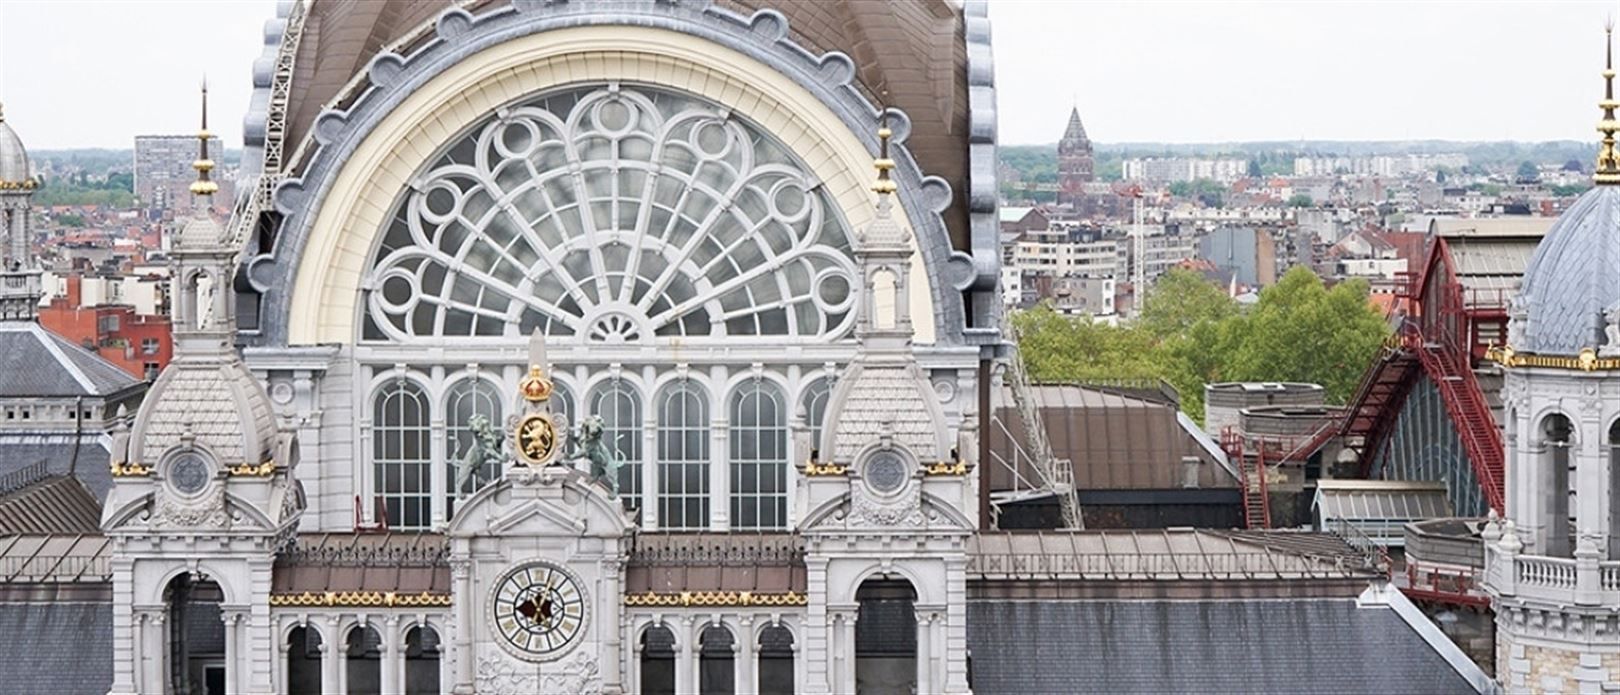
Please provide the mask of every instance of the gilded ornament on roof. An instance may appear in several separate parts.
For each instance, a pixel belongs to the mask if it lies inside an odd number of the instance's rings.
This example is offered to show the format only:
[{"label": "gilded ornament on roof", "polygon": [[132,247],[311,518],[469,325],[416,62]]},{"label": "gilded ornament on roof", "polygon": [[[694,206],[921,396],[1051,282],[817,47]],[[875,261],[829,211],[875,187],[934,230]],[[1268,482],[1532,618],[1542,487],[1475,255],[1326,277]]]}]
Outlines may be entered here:
[{"label": "gilded ornament on roof", "polygon": [[559,452],[557,432],[555,424],[547,413],[531,413],[520,419],[517,425],[515,435],[518,456],[526,463],[532,465],[547,465],[555,460]]},{"label": "gilded ornament on roof", "polygon": [[551,396],[554,388],[551,380],[547,378],[539,365],[531,365],[528,373],[519,384],[519,389],[523,397],[530,402],[538,402],[548,400]]}]

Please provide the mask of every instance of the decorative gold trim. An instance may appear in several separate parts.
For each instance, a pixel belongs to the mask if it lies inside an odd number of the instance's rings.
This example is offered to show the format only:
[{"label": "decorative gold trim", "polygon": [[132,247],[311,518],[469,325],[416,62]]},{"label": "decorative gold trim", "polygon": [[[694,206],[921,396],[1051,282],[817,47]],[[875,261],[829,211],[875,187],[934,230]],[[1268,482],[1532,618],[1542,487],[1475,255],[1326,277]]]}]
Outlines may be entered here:
[{"label": "decorative gold trim", "polygon": [[629,594],[624,597],[624,605],[634,607],[725,607],[748,606],[802,606],[808,604],[808,596],[792,591],[784,593],[763,593],[727,591],[660,593],[650,592],[642,594]]},{"label": "decorative gold trim", "polygon": [[137,463],[111,462],[109,466],[110,470],[110,474],[114,477],[143,477],[150,476],[153,468]]},{"label": "decorative gold trim", "polygon": [[228,474],[234,476],[261,477],[268,477],[274,472],[275,464],[273,460],[267,460],[258,465],[248,464],[241,464],[227,468]]},{"label": "decorative gold trim", "polygon": [[942,461],[925,467],[925,474],[931,476],[939,476],[966,475],[968,471],[967,465],[964,461],[950,462]]},{"label": "decorative gold trim", "polygon": [[819,464],[812,461],[806,463],[804,475],[808,477],[817,476],[841,476],[847,473],[848,467],[843,465],[830,463],[824,464]]},{"label": "decorative gold trim", "polygon": [[519,384],[519,391],[528,402],[538,402],[548,400],[552,395],[554,388],[552,381],[546,377],[540,365],[531,365],[528,374]]},{"label": "decorative gold trim", "polygon": [[549,415],[544,413],[531,413],[519,420],[514,431],[515,448],[520,459],[530,465],[547,465],[556,459],[559,453],[559,440],[556,426]]},{"label": "decorative gold trim", "polygon": [[451,595],[425,592],[417,594],[370,591],[305,593],[273,594],[270,598],[270,605],[280,607],[447,607],[452,605]]},{"label": "decorative gold trim", "polygon": [[1492,347],[1486,349],[1486,359],[1497,363],[1506,368],[1529,367],[1559,369],[1588,372],[1599,371],[1620,371],[1620,358],[1606,357],[1599,357],[1593,348],[1583,348],[1576,357],[1553,356],[1517,352],[1510,346]]},{"label": "decorative gold trim", "polygon": [[38,186],[38,180],[34,178],[31,178],[20,181],[8,181],[0,180],[0,190],[35,190]]}]

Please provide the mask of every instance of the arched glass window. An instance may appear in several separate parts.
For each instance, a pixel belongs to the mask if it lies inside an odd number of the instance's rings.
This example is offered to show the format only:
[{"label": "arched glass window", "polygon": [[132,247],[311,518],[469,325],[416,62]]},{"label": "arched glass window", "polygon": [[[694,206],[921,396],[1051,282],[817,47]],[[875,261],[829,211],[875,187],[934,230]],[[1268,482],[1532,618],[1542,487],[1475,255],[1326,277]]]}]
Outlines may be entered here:
[{"label": "arched glass window", "polygon": [[468,497],[489,482],[498,479],[502,472],[498,462],[484,462],[463,475],[462,468],[468,454],[477,450],[478,444],[471,422],[474,416],[482,416],[499,433],[504,433],[505,424],[502,419],[501,395],[498,388],[491,382],[478,378],[467,378],[454,383],[446,396],[447,435],[446,488],[449,492],[447,515],[453,515],[455,501]]},{"label": "arched glass window", "polygon": [[795,694],[794,661],[794,640],[791,631],[783,625],[772,625],[762,630],[759,637],[758,658],[758,686],[761,695],[791,695]]},{"label": "arched glass window", "polygon": [[439,636],[434,628],[420,625],[411,629],[406,636],[405,661],[405,695],[435,695],[441,692],[440,683],[440,664],[441,652]]},{"label": "arched glass window", "polygon": [[553,392],[549,402],[552,412],[559,414],[566,419],[567,424],[570,429],[577,427],[579,423],[575,416],[578,411],[574,394],[566,385],[560,382],[553,381]]},{"label": "arched glass window", "polygon": [[856,274],[847,231],[830,197],[792,152],[755,125],[700,97],[643,85],[623,84],[574,86],[536,96],[489,115],[434,159],[396,206],[367,278],[365,338],[394,340],[442,336],[521,336],[533,329],[601,344],[645,343],[661,338],[701,339],[747,334],[824,342],[845,337],[852,326]]},{"label": "arched glass window", "polygon": [[400,378],[387,381],[374,397],[373,423],[373,458],[378,496],[384,501],[389,528],[424,529],[431,525],[431,469],[430,402],[422,388],[413,381]]},{"label": "arched glass window", "polygon": [[663,527],[674,530],[702,529],[708,526],[710,508],[708,395],[699,384],[687,379],[671,383],[663,389],[658,398],[658,520]]},{"label": "arched glass window", "polygon": [[1609,560],[1620,560],[1620,420],[1616,420],[1609,429],[1608,438],[1610,466],[1609,473]]},{"label": "arched glass window", "polygon": [[640,645],[640,692],[644,695],[675,695],[675,667],[674,634],[669,628],[659,625],[648,628],[643,634]]},{"label": "arched glass window", "polygon": [[700,633],[699,650],[699,695],[731,695],[735,693],[735,642],[730,631],[723,626],[711,624]]},{"label": "arched glass window", "polygon": [[743,382],[732,395],[730,440],[731,526],[738,529],[781,529],[787,525],[787,431],[784,401],[780,391],[772,382],[762,379],[752,379]]},{"label": "arched glass window", "polygon": [[314,695],[322,693],[321,670],[321,637],[314,629],[306,626],[292,628],[288,635],[286,692],[296,695]]},{"label": "arched glass window", "polygon": [[347,636],[345,652],[347,691],[350,695],[381,695],[381,689],[381,637],[377,630],[367,625],[360,625],[350,630]]},{"label": "arched glass window", "polygon": [[1541,426],[1541,447],[1545,469],[1542,480],[1546,482],[1547,518],[1547,554],[1557,557],[1571,557],[1575,535],[1573,514],[1576,490],[1572,483],[1575,479],[1571,454],[1573,428],[1569,419],[1561,414],[1552,414],[1543,419]]},{"label": "arched glass window", "polygon": [[642,453],[642,421],[641,398],[633,385],[621,379],[613,379],[596,386],[590,398],[588,412],[603,418],[604,424],[603,442],[623,459],[624,464],[619,471],[619,492],[627,507],[640,508]]},{"label": "arched glass window", "polygon": [[[821,434],[831,390],[831,380],[824,376],[809,383],[802,392],[800,401],[811,437],[811,447],[820,447]],[[812,452],[793,452],[800,460],[804,460]]]}]

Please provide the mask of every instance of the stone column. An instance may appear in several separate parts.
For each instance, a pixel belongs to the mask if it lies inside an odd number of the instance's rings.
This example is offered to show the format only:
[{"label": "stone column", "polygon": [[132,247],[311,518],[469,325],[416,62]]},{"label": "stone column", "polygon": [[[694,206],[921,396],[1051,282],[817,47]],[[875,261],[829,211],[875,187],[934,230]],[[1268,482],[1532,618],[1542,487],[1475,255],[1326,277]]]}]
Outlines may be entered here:
[{"label": "stone column", "polygon": [[858,608],[850,608],[840,612],[838,627],[839,632],[837,657],[842,665],[834,690],[838,693],[854,693],[857,686],[856,625],[858,617]]},{"label": "stone column", "polygon": [[603,643],[603,649],[600,661],[602,681],[606,692],[624,691],[622,663],[622,631],[623,593],[621,587],[622,562],[616,557],[603,560],[599,564],[599,570],[602,577],[601,618],[597,623]]},{"label": "stone column", "polygon": [[945,655],[945,679],[942,690],[949,693],[968,693],[971,689],[967,679],[966,588],[966,555],[956,555],[946,560],[946,583],[947,601],[944,614],[940,619],[943,644],[936,645],[936,649]]},{"label": "stone column", "polygon": [[455,662],[456,677],[453,692],[459,695],[470,695],[475,692],[474,673],[474,661],[475,657],[471,633],[473,593],[474,589],[469,560],[453,560],[451,564],[453,588],[454,639],[450,656]]},{"label": "stone column", "polygon": [[245,691],[241,685],[247,681],[242,672],[241,663],[241,650],[239,644],[238,626],[241,616],[241,608],[237,607],[223,608],[222,615],[224,626],[225,656],[225,687],[227,693],[240,693]]},{"label": "stone column", "polygon": [[751,695],[757,691],[755,676],[755,662],[754,616],[744,614],[738,618],[737,653],[734,662],[734,670],[735,692],[739,695]]},{"label": "stone column", "polygon": [[835,681],[832,657],[835,653],[833,615],[827,604],[827,576],[828,560],[821,556],[806,559],[808,605],[799,638],[794,642],[803,657],[803,665],[796,665],[796,669],[802,669],[803,677],[796,680],[796,687],[807,693],[829,693]]},{"label": "stone column", "polygon": [[132,647],[133,661],[134,692],[146,692],[151,688],[146,679],[146,652],[149,643],[148,624],[148,615],[146,611],[140,609],[136,609],[133,616],[133,643]]},{"label": "stone column", "polygon": [[136,664],[140,656],[134,645],[133,632],[134,628],[135,598],[134,560],[125,558],[114,557],[111,563],[113,603],[113,682],[110,692],[116,694],[140,692],[136,680]]},{"label": "stone column", "polygon": [[677,620],[679,627],[676,632],[677,644],[675,670],[675,688],[677,695],[694,694],[698,692],[697,671],[695,664],[697,653],[695,646],[695,636],[693,632],[693,618],[688,615],[681,615]]},{"label": "stone column", "polygon": [[934,613],[932,609],[917,609],[916,614],[916,673],[917,693],[927,693],[936,692],[933,686],[934,678],[934,659],[931,636]]},{"label": "stone column", "polygon": [[279,662],[274,671],[276,675],[276,681],[274,685],[274,692],[281,693],[290,692],[290,651],[288,641],[278,641],[276,652],[279,656]]},{"label": "stone column", "polygon": [[396,693],[404,691],[400,682],[402,649],[400,648],[398,630],[399,617],[395,614],[385,615],[380,632],[380,644],[381,658],[380,675],[381,693]]},{"label": "stone column", "polygon": [[277,641],[271,616],[269,601],[273,570],[273,557],[266,556],[249,560],[249,605],[243,609],[241,616],[242,623],[239,646],[246,659],[239,659],[238,663],[246,663],[243,673],[248,675],[237,683],[246,691],[267,694],[278,692],[273,682],[275,666],[251,655],[275,653],[272,644]]},{"label": "stone column", "polygon": [[138,676],[145,684],[138,686],[138,692],[163,693],[166,689],[164,663],[167,649],[166,614],[162,606],[159,606],[149,614],[147,636],[143,641],[143,648],[139,657],[144,660],[141,664],[142,675]]},{"label": "stone column", "polygon": [[345,690],[342,686],[342,674],[343,642],[340,632],[340,616],[333,615],[328,617],[324,637],[321,643],[322,667],[321,687],[323,692],[334,693],[341,693]]},{"label": "stone column", "polygon": [[725,388],[729,377],[729,370],[723,365],[716,365],[710,368],[710,380],[714,391],[711,396],[709,492],[710,504],[710,529],[716,531],[727,531],[730,525],[729,484],[729,402]]}]

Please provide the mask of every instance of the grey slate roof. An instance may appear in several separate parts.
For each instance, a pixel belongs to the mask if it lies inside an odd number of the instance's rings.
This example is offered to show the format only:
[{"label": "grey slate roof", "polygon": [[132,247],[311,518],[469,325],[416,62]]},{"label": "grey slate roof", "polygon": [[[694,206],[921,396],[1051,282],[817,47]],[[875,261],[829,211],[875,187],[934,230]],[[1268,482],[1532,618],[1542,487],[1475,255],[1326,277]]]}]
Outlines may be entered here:
[{"label": "grey slate roof", "polygon": [[1289,599],[1277,600],[1139,601],[978,600],[969,602],[967,627],[973,690],[977,693],[1016,693],[1026,695],[1049,693],[1269,693],[1343,695],[1358,693],[1474,693],[1474,688],[1388,605],[1359,607],[1354,599]]},{"label": "grey slate roof", "polygon": [[1523,345],[1512,346],[1521,351],[1543,354],[1574,356],[1583,348],[1603,345],[1602,311],[1620,302],[1620,186],[1596,186],[1582,195],[1557,221],[1537,248],[1525,272],[1520,299],[1527,314]]},{"label": "grey slate roof", "polygon": [[78,479],[67,476],[52,476],[17,490],[0,495],[0,534],[100,534],[101,504]]},{"label": "grey slate roof", "polygon": [[39,397],[109,396],[142,383],[123,370],[76,345],[49,332],[34,322],[0,322],[0,398]]},{"label": "grey slate roof", "polygon": [[826,415],[826,423],[836,423],[824,428],[821,456],[826,461],[851,462],[866,447],[879,441],[884,428],[892,427],[895,442],[908,448],[924,465],[948,459],[951,448],[940,439],[944,429],[937,398],[914,362],[902,364],[856,364],[834,390]]},{"label": "grey slate roof", "polygon": [[0,603],[0,635],[7,635],[7,655],[0,659],[0,683],[6,692],[22,694],[104,695],[112,684],[112,603],[68,602]]},{"label": "grey slate roof", "polygon": [[84,436],[76,452],[71,435],[56,437],[33,437],[23,442],[0,440],[0,476],[42,461],[46,463],[47,472],[52,475],[67,475],[71,472],[90,492],[99,501],[105,500],[112,487],[112,479],[109,468],[109,453],[98,441],[98,437]]}]

